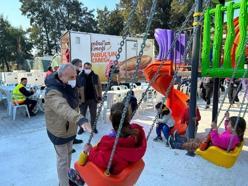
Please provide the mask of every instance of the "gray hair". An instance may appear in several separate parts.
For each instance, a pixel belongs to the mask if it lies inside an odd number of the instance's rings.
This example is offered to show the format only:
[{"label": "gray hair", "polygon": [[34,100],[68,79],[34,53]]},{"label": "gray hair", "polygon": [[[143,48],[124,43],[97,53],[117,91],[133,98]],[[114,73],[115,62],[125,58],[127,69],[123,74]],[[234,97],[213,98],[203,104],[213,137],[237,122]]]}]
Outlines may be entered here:
[{"label": "gray hair", "polygon": [[60,65],[59,69],[58,70],[58,75],[60,76],[69,68],[70,68],[76,71],[76,67],[73,65],[69,63],[65,64]]}]

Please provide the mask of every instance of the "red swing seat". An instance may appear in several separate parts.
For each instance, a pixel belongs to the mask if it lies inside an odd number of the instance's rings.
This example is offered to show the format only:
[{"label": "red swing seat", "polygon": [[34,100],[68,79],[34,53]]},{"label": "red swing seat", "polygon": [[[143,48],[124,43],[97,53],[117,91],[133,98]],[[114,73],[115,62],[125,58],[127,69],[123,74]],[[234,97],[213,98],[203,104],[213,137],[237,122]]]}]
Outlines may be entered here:
[{"label": "red swing seat", "polygon": [[137,162],[133,164],[131,164],[120,173],[118,175],[114,175],[106,176],[105,174],[105,170],[101,169],[91,162],[87,162],[84,166],[79,165],[77,162],[73,165],[83,179],[87,185],[92,186],[130,186],[134,185],[137,181],[143,170],[145,165],[144,161],[142,159]]}]

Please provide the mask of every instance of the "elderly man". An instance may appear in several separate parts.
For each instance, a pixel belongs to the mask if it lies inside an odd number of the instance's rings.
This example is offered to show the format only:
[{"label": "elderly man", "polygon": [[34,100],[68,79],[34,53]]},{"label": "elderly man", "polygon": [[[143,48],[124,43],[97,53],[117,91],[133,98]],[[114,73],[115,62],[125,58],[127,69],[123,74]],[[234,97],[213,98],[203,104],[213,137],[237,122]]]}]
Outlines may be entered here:
[{"label": "elderly man", "polygon": [[56,152],[57,158],[57,169],[59,181],[60,186],[69,186],[69,180],[67,174],[67,172],[70,167],[72,147],[73,141],[76,135],[78,125],[83,126],[90,131],[90,126],[87,125],[88,121],[78,111],[78,96],[77,92],[75,88],[76,84],[76,71],[75,67],[71,64],[64,64],[59,68],[58,72],[48,77],[45,82],[47,87],[45,98],[45,110],[46,124],[48,136],[53,144]]}]

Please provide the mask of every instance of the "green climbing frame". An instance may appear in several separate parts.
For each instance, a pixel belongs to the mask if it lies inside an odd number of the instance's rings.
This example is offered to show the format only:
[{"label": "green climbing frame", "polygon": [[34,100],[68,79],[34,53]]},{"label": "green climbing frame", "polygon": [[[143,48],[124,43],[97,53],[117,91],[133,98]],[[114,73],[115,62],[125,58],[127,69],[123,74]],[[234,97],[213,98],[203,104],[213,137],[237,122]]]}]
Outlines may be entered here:
[{"label": "green climbing frame", "polygon": [[[235,35],[235,31],[233,19],[234,19],[234,9],[240,9],[239,22],[239,43],[236,50],[235,57],[235,64],[240,60],[239,64],[234,77],[237,78],[243,77],[244,71],[246,43],[247,32],[248,14],[248,0],[241,0],[240,3],[236,3],[230,2],[227,6],[223,6],[219,4],[213,9],[207,9],[204,15],[203,42],[201,71],[203,76],[224,78],[228,77],[232,77],[235,65],[232,65],[232,47],[234,43]],[[227,18],[227,31],[226,40],[224,44],[224,57],[223,64],[220,63],[223,35],[223,29],[224,23],[222,14],[226,12]],[[212,42],[211,38],[211,17],[214,16],[214,37]],[[212,50],[212,60],[210,59],[211,47],[211,43],[213,43]],[[248,79],[248,72],[246,77]]]}]

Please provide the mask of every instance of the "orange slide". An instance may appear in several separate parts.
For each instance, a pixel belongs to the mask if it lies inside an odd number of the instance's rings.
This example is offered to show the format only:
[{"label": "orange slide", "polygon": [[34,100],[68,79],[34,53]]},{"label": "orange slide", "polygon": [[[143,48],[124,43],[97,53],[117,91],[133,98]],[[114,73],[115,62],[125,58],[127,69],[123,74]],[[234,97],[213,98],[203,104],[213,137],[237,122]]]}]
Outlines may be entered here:
[{"label": "orange slide", "polygon": [[[167,89],[172,79],[173,71],[173,65],[172,61],[154,61],[145,68],[144,73],[145,77],[147,81],[150,81],[153,77],[161,63],[163,63],[163,65],[158,76],[152,86],[154,89],[164,95],[165,95]],[[187,102],[188,97],[187,95],[173,88],[172,89],[167,99],[166,105],[171,109],[172,113],[172,115],[175,121],[175,125],[173,130],[177,130],[180,134],[184,134],[187,128],[186,124],[181,124],[180,120],[183,112],[187,107],[186,100]]]}]

